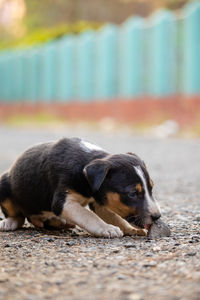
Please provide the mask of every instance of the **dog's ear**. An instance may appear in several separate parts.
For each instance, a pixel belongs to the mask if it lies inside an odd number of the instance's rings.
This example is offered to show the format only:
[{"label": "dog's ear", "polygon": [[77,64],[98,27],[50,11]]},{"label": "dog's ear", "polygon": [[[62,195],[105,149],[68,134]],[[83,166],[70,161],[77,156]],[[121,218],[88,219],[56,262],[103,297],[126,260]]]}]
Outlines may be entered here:
[{"label": "dog's ear", "polygon": [[84,174],[91,188],[94,193],[98,191],[104,180],[109,170],[109,165],[107,161],[98,159],[92,162],[87,165],[86,166],[83,171]]},{"label": "dog's ear", "polygon": [[147,169],[146,165],[144,161],[140,159],[140,157],[134,153],[130,152],[127,152],[128,155],[132,155],[133,156],[137,159],[140,160],[143,166],[143,168],[144,166],[146,170]]},{"label": "dog's ear", "polygon": [[138,155],[134,153],[130,152],[125,153],[132,156],[134,156],[134,158],[139,159],[140,159]]}]

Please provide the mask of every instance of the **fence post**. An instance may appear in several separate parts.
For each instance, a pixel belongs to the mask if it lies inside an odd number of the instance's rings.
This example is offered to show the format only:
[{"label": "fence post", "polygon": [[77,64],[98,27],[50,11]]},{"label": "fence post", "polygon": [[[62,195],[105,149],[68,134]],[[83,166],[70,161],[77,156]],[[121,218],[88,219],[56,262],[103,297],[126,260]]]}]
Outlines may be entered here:
[{"label": "fence post", "polygon": [[5,56],[4,52],[1,52],[0,57],[0,101],[5,100],[5,83],[6,85],[5,80],[5,63],[4,58]]},{"label": "fence post", "polygon": [[93,31],[88,31],[78,36],[76,42],[76,83],[77,81],[76,90],[76,94],[77,98],[84,101],[87,100],[91,100],[94,96],[94,51],[95,39],[95,35]]},{"label": "fence post", "polygon": [[149,79],[148,78],[149,83],[148,90],[149,94],[157,96],[163,96],[172,94],[176,92],[177,84],[177,58],[176,51],[177,47],[176,42],[176,20],[174,14],[168,11],[159,11],[154,14],[149,25],[153,27],[150,28],[150,35],[148,40],[149,46],[149,64],[150,66],[148,75]]},{"label": "fence post", "polygon": [[38,50],[37,48],[33,48],[28,51],[26,61],[27,65],[27,69],[28,73],[26,75],[28,79],[27,84],[27,90],[26,95],[28,100],[33,102],[38,100],[38,95],[39,77],[38,71],[39,55]]},{"label": "fence post", "polygon": [[189,3],[189,4],[185,6],[184,12],[183,27],[183,70],[182,91],[188,94],[196,94],[200,92],[200,2]]},{"label": "fence post", "polygon": [[23,65],[23,86],[22,95],[22,99],[27,102],[28,100],[29,102],[29,88],[30,76],[29,59],[29,49],[27,50],[23,51],[22,61]]},{"label": "fence post", "polygon": [[56,88],[55,86],[56,94],[56,98],[61,101],[70,100],[74,97],[74,68],[75,70],[74,61],[74,36],[67,36],[57,43],[56,52],[56,69],[57,73],[56,77]]},{"label": "fence post", "polygon": [[136,17],[132,17],[125,22],[122,27],[120,31],[119,50],[119,69],[118,73],[119,79],[118,77],[119,83],[119,95],[122,96],[129,97],[141,95],[143,91],[142,77],[144,65],[143,62],[143,33],[144,21],[140,18]]},{"label": "fence post", "polygon": [[3,95],[2,97],[3,93],[3,67],[2,54],[0,54],[0,103],[3,99]]},{"label": "fence post", "polygon": [[16,101],[24,99],[23,98],[24,92],[23,94],[24,86],[24,66],[23,55],[23,51],[16,51],[14,60],[13,65],[14,63],[14,77],[13,81],[14,89],[13,87],[14,93],[14,97]]},{"label": "fence post", "polygon": [[42,100],[48,102],[50,102],[55,99],[55,80],[56,76],[55,71],[55,42],[50,42],[52,43],[47,43],[46,45],[41,47],[39,50],[39,71],[40,75],[39,82],[39,90],[38,94],[41,101]]},{"label": "fence post", "polygon": [[118,30],[116,26],[112,25],[108,25],[103,27],[99,33],[97,33],[96,41],[95,58],[95,98],[100,98],[102,99],[115,97],[117,93],[117,46]]},{"label": "fence post", "polygon": [[3,55],[2,62],[3,60],[3,67],[2,65],[3,73],[3,99],[9,101],[12,99],[12,86],[13,82],[11,81],[12,67],[11,55],[12,55],[10,51],[5,51]]}]

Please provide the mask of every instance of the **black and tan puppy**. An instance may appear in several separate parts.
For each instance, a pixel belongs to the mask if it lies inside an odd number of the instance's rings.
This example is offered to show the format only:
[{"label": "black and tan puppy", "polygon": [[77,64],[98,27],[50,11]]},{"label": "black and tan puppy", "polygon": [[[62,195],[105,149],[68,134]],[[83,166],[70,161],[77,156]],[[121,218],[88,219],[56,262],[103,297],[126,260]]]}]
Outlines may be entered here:
[{"label": "black and tan puppy", "polygon": [[[47,223],[51,226],[60,228],[64,226],[78,225],[95,236],[104,237],[120,237],[127,234],[145,235],[148,227],[152,222],[160,217],[160,211],[152,195],[152,182],[142,160],[134,154],[127,154],[111,155],[97,146],[76,138],[65,138],[55,142],[50,142],[34,146],[23,153],[7,173],[3,174],[0,179],[0,204],[5,217],[0,223],[0,231],[14,230],[22,226],[26,217],[34,226],[43,227]],[[90,210],[84,207],[89,204]]]}]

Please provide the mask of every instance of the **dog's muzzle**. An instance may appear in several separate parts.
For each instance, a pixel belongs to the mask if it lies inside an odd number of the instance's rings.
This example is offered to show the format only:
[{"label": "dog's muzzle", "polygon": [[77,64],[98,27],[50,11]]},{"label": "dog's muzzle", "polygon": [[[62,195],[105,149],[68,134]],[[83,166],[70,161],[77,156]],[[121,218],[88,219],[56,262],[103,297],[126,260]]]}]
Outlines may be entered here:
[{"label": "dog's muzzle", "polygon": [[144,217],[137,215],[138,216],[131,215],[127,217],[126,216],[126,221],[133,225],[135,225],[139,227],[144,228],[148,230],[152,223],[159,219],[161,217],[161,213],[159,212],[156,213],[151,215],[142,216]]}]

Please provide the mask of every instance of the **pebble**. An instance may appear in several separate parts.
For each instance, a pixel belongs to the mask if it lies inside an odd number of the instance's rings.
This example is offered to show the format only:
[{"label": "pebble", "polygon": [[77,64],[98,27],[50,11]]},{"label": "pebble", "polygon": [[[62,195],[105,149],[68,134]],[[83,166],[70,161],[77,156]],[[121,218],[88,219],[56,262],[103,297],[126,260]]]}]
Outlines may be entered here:
[{"label": "pebble", "polygon": [[58,280],[54,283],[57,285],[60,285],[64,282],[62,280]]},{"label": "pebble", "polygon": [[127,279],[127,276],[123,275],[124,274],[119,274],[117,278],[120,280],[123,280]]},{"label": "pebble", "polygon": [[195,221],[196,221],[200,222],[200,215],[197,215],[194,220]]},{"label": "pebble", "polygon": [[44,241],[53,242],[54,240],[54,238],[48,237],[44,237],[42,238]]},{"label": "pebble", "polygon": [[117,253],[121,252],[117,249],[115,250],[113,250],[112,253]]},{"label": "pebble", "polygon": [[75,284],[77,285],[84,285],[88,283],[85,281],[80,281]]},{"label": "pebble", "polygon": [[5,248],[12,247],[12,244],[8,243],[4,244],[4,246]]},{"label": "pebble", "polygon": [[143,263],[143,267],[147,267],[146,268],[150,267],[154,267],[158,264],[155,262],[149,262],[144,264]]},{"label": "pebble", "polygon": [[75,242],[71,240],[72,241],[67,241],[65,244],[68,246],[72,246],[76,245],[76,242]]},{"label": "pebble", "polygon": [[152,252],[148,252],[144,255],[147,257],[152,257],[154,254]]},{"label": "pebble", "polygon": [[152,250],[155,252],[159,252],[161,249],[161,247],[157,246],[155,246],[155,248],[154,246]]},{"label": "pebble", "polygon": [[124,247],[127,248],[136,248],[136,245],[131,243],[127,244],[125,244]]},{"label": "pebble", "polygon": [[171,232],[169,226],[162,221],[163,220],[159,220],[155,222],[154,222],[151,226],[148,232],[147,236],[152,239],[155,239],[163,237],[170,236]]},{"label": "pebble", "polygon": [[196,254],[196,252],[189,252],[191,253],[187,253],[186,256],[195,256]]}]

